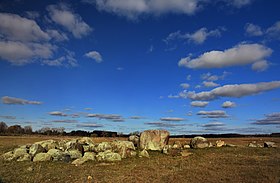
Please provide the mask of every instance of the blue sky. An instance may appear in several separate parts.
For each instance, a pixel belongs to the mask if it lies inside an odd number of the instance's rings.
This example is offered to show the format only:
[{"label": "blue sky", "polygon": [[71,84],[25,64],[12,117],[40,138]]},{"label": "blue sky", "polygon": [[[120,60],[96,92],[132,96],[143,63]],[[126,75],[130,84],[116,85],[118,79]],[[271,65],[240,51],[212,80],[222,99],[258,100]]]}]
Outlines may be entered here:
[{"label": "blue sky", "polygon": [[270,1],[258,0],[148,0],[93,0],[71,1],[4,1],[0,2],[0,121],[4,121],[9,125],[19,124],[23,126],[30,125],[36,130],[45,127],[64,127],[66,131],[77,130],[111,130],[126,133],[148,129],[167,129],[173,134],[218,133],[268,133],[279,132],[280,126],[280,78],[279,74],[280,40],[280,3],[275,0]]}]

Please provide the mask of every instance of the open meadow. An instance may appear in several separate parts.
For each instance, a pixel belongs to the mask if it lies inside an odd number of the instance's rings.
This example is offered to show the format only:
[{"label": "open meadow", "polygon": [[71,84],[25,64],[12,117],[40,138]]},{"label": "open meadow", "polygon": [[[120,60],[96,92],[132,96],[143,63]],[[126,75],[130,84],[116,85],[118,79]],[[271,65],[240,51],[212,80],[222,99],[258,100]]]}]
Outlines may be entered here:
[{"label": "open meadow", "polygon": [[[87,182],[87,176],[93,177],[93,182],[112,182],[116,183],[121,182],[208,182],[242,182],[279,183],[280,177],[280,152],[279,148],[250,148],[245,146],[252,141],[260,143],[264,141],[273,141],[279,144],[280,138],[253,138],[229,138],[221,139],[228,143],[238,145],[238,147],[223,147],[219,148],[193,149],[186,150],[194,154],[188,157],[167,155],[156,152],[150,152],[150,158],[142,158],[136,157],[124,159],[118,162],[111,163],[91,161],[79,166],[72,165],[71,163],[59,162],[28,162],[6,161],[0,160],[0,182],[9,183],[40,183],[51,182],[62,183],[67,182],[72,183],[82,183]],[[15,148],[17,146],[48,139],[52,139],[71,138],[69,137],[28,136],[0,136],[0,155]],[[93,142],[111,141],[116,139],[121,140],[125,138],[93,138]],[[191,139],[174,139],[170,138],[169,144],[175,141],[188,141]],[[211,142],[215,142],[218,139],[207,139]]]}]

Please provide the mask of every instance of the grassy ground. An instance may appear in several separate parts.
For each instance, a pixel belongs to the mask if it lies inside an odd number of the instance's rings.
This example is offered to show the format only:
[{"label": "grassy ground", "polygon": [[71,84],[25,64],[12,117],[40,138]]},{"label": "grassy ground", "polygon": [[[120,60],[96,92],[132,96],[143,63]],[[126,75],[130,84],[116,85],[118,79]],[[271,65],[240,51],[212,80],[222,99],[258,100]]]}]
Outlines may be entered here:
[{"label": "grassy ground", "polygon": [[[150,153],[151,158],[130,158],[114,163],[106,163],[88,162],[81,166],[76,167],[68,163],[56,162],[45,162],[41,163],[23,162],[5,162],[0,159],[0,182],[11,183],[36,183],[54,182],[59,183],[69,182],[80,183],[87,182],[87,177],[92,176],[95,182],[112,182],[116,183],[129,182],[171,182],[175,183],[180,182],[236,182],[242,182],[279,183],[280,179],[280,148],[255,148],[239,147],[237,148],[213,148],[197,150],[187,150],[194,154],[188,157],[174,157],[154,152]],[[0,154],[10,150],[17,146],[46,139],[56,139],[53,137],[0,137]],[[260,143],[265,140],[273,140],[279,144],[280,138],[269,139],[265,138],[238,138],[236,139],[225,139],[226,142],[240,145],[244,145],[252,141],[256,141]],[[94,138],[95,142],[114,140],[110,138]],[[189,141],[189,139],[178,139],[181,141]],[[213,142],[217,139],[209,139]],[[28,170],[29,166],[34,170]]]}]

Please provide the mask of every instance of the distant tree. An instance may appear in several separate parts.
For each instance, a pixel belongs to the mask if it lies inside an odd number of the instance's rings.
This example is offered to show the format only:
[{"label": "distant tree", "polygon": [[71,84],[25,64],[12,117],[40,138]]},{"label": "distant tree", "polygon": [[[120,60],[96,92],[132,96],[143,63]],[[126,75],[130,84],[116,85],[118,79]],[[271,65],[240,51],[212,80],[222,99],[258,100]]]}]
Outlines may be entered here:
[{"label": "distant tree", "polygon": [[138,131],[133,131],[135,132],[131,132],[130,135],[135,135],[140,136],[140,132]]},{"label": "distant tree", "polygon": [[32,134],[33,132],[32,127],[30,126],[25,126],[24,129],[24,133],[27,134]]},{"label": "distant tree", "polygon": [[12,125],[14,126],[9,126],[7,130],[8,133],[17,134],[23,134],[24,133],[24,129],[19,125]]},{"label": "distant tree", "polygon": [[0,122],[0,133],[5,133],[6,132],[8,127],[6,123],[4,122]]}]

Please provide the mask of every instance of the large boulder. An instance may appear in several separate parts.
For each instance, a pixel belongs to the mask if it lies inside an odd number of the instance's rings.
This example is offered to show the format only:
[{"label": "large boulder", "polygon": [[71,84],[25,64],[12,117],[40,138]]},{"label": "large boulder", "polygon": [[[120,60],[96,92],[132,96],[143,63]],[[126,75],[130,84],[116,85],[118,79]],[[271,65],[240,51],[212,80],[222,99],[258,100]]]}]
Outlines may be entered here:
[{"label": "large boulder", "polygon": [[38,153],[38,155],[37,153],[33,159],[33,162],[50,161],[52,160],[52,159],[51,155],[47,153]]},{"label": "large boulder", "polygon": [[52,157],[53,161],[61,161],[68,162],[72,159],[71,158],[69,154],[58,149],[50,149],[47,153]]},{"label": "large boulder", "polygon": [[170,133],[168,131],[164,130],[147,130],[143,132],[142,132],[140,136],[140,147],[141,149],[150,150],[155,150],[160,151],[162,150],[164,146],[168,144],[169,138]]},{"label": "large boulder", "polygon": [[14,159],[23,159],[21,158],[26,157],[30,154],[26,153],[28,152],[27,148],[23,147],[18,148],[14,149],[13,155],[14,157]]},{"label": "large boulder", "polygon": [[31,161],[31,156],[27,153],[23,155],[16,160],[18,161]]},{"label": "large boulder", "polygon": [[64,145],[66,145],[66,149],[67,151],[70,150],[78,150],[83,154],[84,154],[84,150],[83,145],[78,142],[78,140],[72,140],[68,142]]},{"label": "large boulder", "polygon": [[13,151],[8,151],[10,152],[4,153],[1,157],[6,161],[11,161],[15,159]]},{"label": "large boulder", "polygon": [[190,147],[193,148],[205,148],[209,147],[210,144],[206,138],[200,136],[196,136],[198,137],[193,137],[195,138],[191,139],[190,143]]},{"label": "large boulder", "polygon": [[91,152],[86,152],[83,157],[77,159],[72,162],[71,164],[76,165],[76,166],[81,165],[88,161],[94,161],[95,159],[95,154]]},{"label": "large boulder", "polygon": [[71,159],[77,159],[82,157],[82,153],[78,150],[76,149],[72,149],[67,151],[66,152],[70,155]]},{"label": "large boulder", "polygon": [[117,153],[112,152],[108,150],[108,151],[98,153],[96,156],[96,159],[99,161],[108,161],[112,162],[113,161],[119,161],[121,160],[121,156]]},{"label": "large boulder", "polygon": [[131,135],[130,137],[129,135],[128,141],[132,142],[134,145],[134,146],[138,148],[140,144],[139,145],[140,141],[140,137],[137,135]]},{"label": "large boulder", "polygon": [[125,158],[133,156],[133,151],[135,151],[135,147],[133,143],[129,141],[114,141],[111,143],[112,149],[112,151],[117,153],[121,155],[121,158]]},{"label": "large boulder", "polygon": [[29,149],[29,153],[33,158],[36,154],[40,153],[45,152],[47,151],[39,144],[32,144]]},{"label": "large boulder", "polygon": [[112,147],[110,143],[108,142],[102,142],[98,144],[94,147],[94,152],[98,153],[101,152],[107,151],[110,150],[111,152],[112,148]]},{"label": "large boulder", "polygon": [[43,141],[40,141],[35,143],[35,144],[39,144],[47,151],[51,149],[54,149],[59,148],[59,145],[57,141],[53,140],[47,140]]},{"label": "large boulder", "polygon": [[85,145],[94,144],[94,143],[91,138],[87,137],[83,137],[79,139],[78,138],[78,143],[82,144],[80,145]]}]

